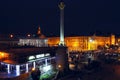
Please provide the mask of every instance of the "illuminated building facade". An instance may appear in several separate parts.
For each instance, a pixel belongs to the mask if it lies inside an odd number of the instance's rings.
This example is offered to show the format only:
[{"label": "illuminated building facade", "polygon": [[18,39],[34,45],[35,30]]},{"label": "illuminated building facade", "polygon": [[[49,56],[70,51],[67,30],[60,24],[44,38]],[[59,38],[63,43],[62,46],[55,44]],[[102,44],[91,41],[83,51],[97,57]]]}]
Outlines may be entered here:
[{"label": "illuminated building facade", "polygon": [[[97,35],[89,36],[81,36],[69,37],[65,37],[64,42],[66,46],[67,46],[69,51],[79,51],[90,50],[94,50],[98,49],[99,46],[103,47],[104,46],[110,45],[114,45],[116,44],[116,40],[115,35],[111,34],[111,36],[106,36],[108,37],[102,36],[95,36]],[[56,46],[60,45],[61,40],[60,37],[51,37],[45,38],[45,35],[43,38],[43,33],[42,35],[41,30],[39,26],[38,29],[37,33],[38,37],[36,38],[29,38],[31,37],[27,38],[19,39],[19,43],[18,44],[22,46],[26,46],[24,45],[29,46],[41,47],[52,46]],[[117,42],[120,42],[120,40],[118,39],[119,41]]]},{"label": "illuminated building facade", "polygon": [[19,39],[19,41],[18,45],[24,46],[26,46],[24,45],[29,46],[41,47],[45,47],[48,46],[47,39],[45,37],[44,39],[38,38],[30,38],[24,39],[26,38],[22,39]]},{"label": "illuminated building facade", "polygon": [[[30,72],[34,69],[39,68],[41,71],[41,73],[47,72],[47,71],[52,69],[53,68],[52,64],[55,64],[55,52],[54,48],[46,47],[42,48],[38,47],[40,48],[36,47],[38,48],[17,48],[11,49],[13,48],[6,50],[2,50],[4,51],[0,52],[0,62],[1,60],[0,65],[1,63],[0,67],[2,67],[2,70],[5,70],[3,71],[9,74],[14,74],[14,76],[19,76],[21,74]],[[10,75],[9,77],[11,77]],[[4,67],[5,66],[7,67]]]},{"label": "illuminated building facade", "polygon": [[[66,45],[67,46],[69,51],[79,51],[83,50],[81,51],[86,50],[95,50],[99,47],[97,46],[113,45],[115,44],[115,35],[112,35],[108,37],[100,36],[83,36],[69,37],[65,37],[65,41]],[[49,38],[48,39],[48,45],[51,46],[55,46],[59,44],[59,37],[51,37]]]},{"label": "illuminated building facade", "polygon": [[45,37],[41,32],[40,26],[39,28],[38,26],[37,35],[36,37],[38,38],[31,38],[29,37],[31,36],[27,36],[30,38],[24,38],[19,39],[19,41],[18,45],[25,46],[25,45],[28,46],[43,47],[49,46],[48,45],[47,41],[48,42],[46,37],[45,39]]},{"label": "illuminated building facade", "polygon": [[111,37],[111,44],[114,45],[116,40],[115,39],[115,35],[112,34]]},{"label": "illuminated building facade", "polygon": [[[68,70],[69,66],[68,67],[67,51],[67,47],[60,46],[58,47],[22,47],[10,48],[6,50],[6,49],[1,52],[0,53],[0,62],[1,60],[0,65],[1,63],[0,67],[2,68],[2,72],[3,71],[7,74],[14,75],[12,76],[7,76],[9,78],[14,77],[22,75],[20,74],[28,73],[38,68],[40,69],[41,73],[43,73],[54,70],[55,69],[59,69],[60,71],[64,71]],[[5,79],[6,77],[6,76],[4,77]],[[21,80],[20,78],[19,80]]]},{"label": "illuminated building facade", "polygon": [[118,43],[116,43],[119,47],[120,45],[120,37],[118,37],[116,41]]}]

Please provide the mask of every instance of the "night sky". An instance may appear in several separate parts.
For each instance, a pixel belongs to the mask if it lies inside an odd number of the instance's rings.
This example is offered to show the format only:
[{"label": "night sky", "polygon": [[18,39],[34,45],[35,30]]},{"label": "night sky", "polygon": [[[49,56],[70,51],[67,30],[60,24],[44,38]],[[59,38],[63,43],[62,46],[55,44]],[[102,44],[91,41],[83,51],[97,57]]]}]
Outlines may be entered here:
[{"label": "night sky", "polygon": [[[60,16],[60,12],[58,6],[60,0],[1,0],[0,3],[0,33],[3,34],[15,33],[20,34],[32,33],[32,34],[36,33],[38,26],[40,26],[43,34],[47,36],[55,35],[59,35]],[[87,35],[95,33],[98,34],[110,34],[108,33],[120,34],[120,7],[119,2],[115,2],[114,0],[64,0],[66,6],[65,9],[65,35]]]}]

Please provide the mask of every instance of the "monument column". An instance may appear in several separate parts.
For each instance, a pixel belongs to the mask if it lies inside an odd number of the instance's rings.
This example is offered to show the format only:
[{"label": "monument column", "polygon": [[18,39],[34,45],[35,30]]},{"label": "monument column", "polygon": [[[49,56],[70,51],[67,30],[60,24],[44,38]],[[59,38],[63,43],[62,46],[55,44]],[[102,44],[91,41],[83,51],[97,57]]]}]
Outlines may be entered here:
[{"label": "monument column", "polygon": [[63,45],[63,47],[65,43],[64,42],[64,9],[65,5],[64,2],[60,2],[60,4],[58,5],[60,9],[60,41],[59,45]]},{"label": "monument column", "polygon": [[67,53],[68,49],[66,45],[65,47],[64,38],[64,8],[65,6],[63,2],[60,2],[59,6],[60,10],[60,41],[59,45],[56,49],[56,65],[58,70],[62,72],[67,72],[69,70],[68,57],[68,51]]}]

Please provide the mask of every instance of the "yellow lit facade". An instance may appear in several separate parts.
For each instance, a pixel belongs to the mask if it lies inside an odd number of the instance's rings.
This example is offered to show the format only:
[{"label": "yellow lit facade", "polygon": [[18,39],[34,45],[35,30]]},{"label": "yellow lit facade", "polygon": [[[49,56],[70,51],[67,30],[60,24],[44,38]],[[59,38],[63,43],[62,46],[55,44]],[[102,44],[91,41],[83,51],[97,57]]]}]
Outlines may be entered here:
[{"label": "yellow lit facade", "polygon": [[120,38],[118,38],[117,42],[120,43]]},{"label": "yellow lit facade", "polygon": [[0,52],[0,61],[8,58],[10,56],[8,54],[4,52]]},{"label": "yellow lit facade", "polygon": [[[92,50],[96,50],[98,46],[105,46],[106,44],[110,45],[113,44],[114,46],[115,42],[115,35],[112,35],[108,37],[100,36],[83,36],[69,37],[65,37],[65,44],[68,48],[69,51],[77,51]],[[48,39],[48,45],[51,46],[55,46],[59,44],[59,37],[51,37],[49,38]]]},{"label": "yellow lit facade", "polygon": [[115,43],[115,35],[111,35],[111,44],[114,45]]},{"label": "yellow lit facade", "polygon": [[117,41],[116,45],[120,46],[120,37],[118,39],[117,37],[116,43]]}]

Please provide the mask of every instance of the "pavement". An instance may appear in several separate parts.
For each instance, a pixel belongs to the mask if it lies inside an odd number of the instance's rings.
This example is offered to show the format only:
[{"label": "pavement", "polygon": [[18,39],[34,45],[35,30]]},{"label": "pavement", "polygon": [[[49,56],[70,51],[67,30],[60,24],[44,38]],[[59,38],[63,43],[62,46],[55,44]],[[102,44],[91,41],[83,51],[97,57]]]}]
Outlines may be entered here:
[{"label": "pavement", "polygon": [[96,70],[86,71],[88,70],[84,71],[81,72],[81,71],[74,72],[74,73],[62,78],[58,79],[59,80],[120,80],[120,65],[108,64],[101,64],[101,68]]},{"label": "pavement", "polygon": [[27,73],[21,74],[19,76],[15,74],[17,73],[12,73],[8,74],[8,73],[3,72],[1,73],[0,74],[0,80],[32,80],[29,78],[29,74],[31,73]]}]

